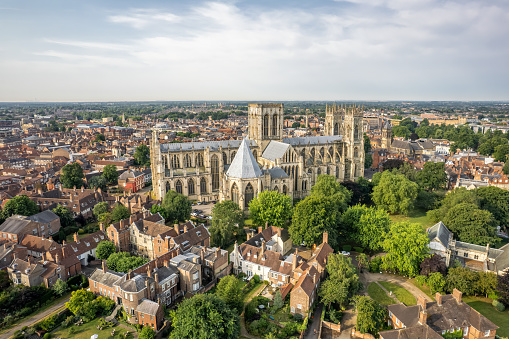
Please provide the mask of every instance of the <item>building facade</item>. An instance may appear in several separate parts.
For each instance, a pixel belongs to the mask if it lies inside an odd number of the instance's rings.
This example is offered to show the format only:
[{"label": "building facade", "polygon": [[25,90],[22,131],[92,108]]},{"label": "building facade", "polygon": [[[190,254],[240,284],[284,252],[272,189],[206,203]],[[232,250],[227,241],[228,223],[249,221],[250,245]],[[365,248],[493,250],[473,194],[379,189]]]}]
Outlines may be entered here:
[{"label": "building facade", "polygon": [[155,198],[161,201],[167,191],[174,190],[187,196],[191,199],[200,201],[233,200],[243,208],[262,190],[274,190],[289,195],[293,198],[302,198],[308,195],[319,174],[328,174],[336,176],[339,181],[354,180],[364,175],[363,118],[361,109],[355,106],[349,107],[331,106],[326,109],[325,136],[283,138],[283,120],[284,108],[283,104],[250,104],[248,110],[248,139],[238,140],[159,144],[158,131],[154,131],[151,143],[151,163]]}]

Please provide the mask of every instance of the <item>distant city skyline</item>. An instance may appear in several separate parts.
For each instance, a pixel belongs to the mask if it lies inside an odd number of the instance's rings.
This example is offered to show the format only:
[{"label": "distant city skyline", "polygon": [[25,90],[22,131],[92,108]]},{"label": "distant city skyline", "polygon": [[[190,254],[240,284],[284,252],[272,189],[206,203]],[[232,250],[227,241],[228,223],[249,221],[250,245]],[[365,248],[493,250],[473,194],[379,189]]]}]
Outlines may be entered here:
[{"label": "distant city skyline", "polygon": [[509,44],[509,2],[498,0],[488,2],[468,0],[461,1],[427,0],[275,1],[271,0],[251,1],[103,1],[93,0],[84,2],[0,0],[0,102],[169,101],[465,101],[509,101]]}]

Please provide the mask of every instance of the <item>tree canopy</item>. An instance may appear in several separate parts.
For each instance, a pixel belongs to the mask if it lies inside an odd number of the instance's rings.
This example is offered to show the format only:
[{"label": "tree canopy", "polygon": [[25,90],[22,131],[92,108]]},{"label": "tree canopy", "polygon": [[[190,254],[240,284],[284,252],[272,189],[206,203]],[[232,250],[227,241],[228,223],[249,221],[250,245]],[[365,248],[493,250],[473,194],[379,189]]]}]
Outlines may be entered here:
[{"label": "tree canopy", "polygon": [[4,206],[2,212],[5,218],[9,217],[13,215],[17,215],[30,216],[39,213],[39,209],[36,203],[30,199],[25,195],[18,195],[7,201]]},{"label": "tree canopy", "polygon": [[76,162],[71,164],[67,164],[61,169],[62,175],[60,176],[60,180],[62,183],[64,188],[71,189],[75,187],[80,188],[83,184],[83,180],[84,176],[82,166]]},{"label": "tree canopy", "polygon": [[192,209],[191,201],[185,196],[173,190],[168,191],[163,199],[161,206],[164,208],[166,214],[165,219],[171,222],[176,221],[182,221],[189,220]]},{"label": "tree canopy", "polygon": [[88,184],[90,188],[100,188],[101,190],[105,190],[107,187],[108,182],[105,177],[97,175],[93,177],[88,180]]},{"label": "tree canopy", "polygon": [[109,241],[101,241],[97,246],[96,251],[96,255],[97,259],[104,260],[108,259],[111,254],[115,253],[116,249],[116,248],[113,242]]},{"label": "tree canopy", "polygon": [[342,222],[348,230],[345,233],[352,235],[350,236],[363,247],[371,250],[372,251],[377,251],[382,248],[385,237],[388,232],[391,221],[389,216],[386,211],[375,207],[367,207],[364,205],[358,205],[349,207],[342,217]]},{"label": "tree canopy", "polygon": [[238,314],[242,313],[244,303],[243,302],[243,293],[239,285],[239,281],[236,277],[232,275],[228,275],[220,280],[220,281],[217,285],[215,294],[221,298],[232,310],[236,310]]},{"label": "tree canopy", "polygon": [[269,226],[284,227],[289,219],[291,218],[292,212],[292,202],[290,196],[274,191],[270,191],[266,190],[259,193],[257,198],[252,199],[249,205],[250,216],[255,224],[259,226],[264,226],[267,222]]},{"label": "tree canopy", "polygon": [[428,256],[428,246],[429,240],[426,233],[419,224],[404,222],[400,222],[391,224],[389,233],[384,241],[383,248],[387,254],[383,257],[383,267],[388,270],[396,271],[403,275],[412,277],[419,274],[420,263]]},{"label": "tree canopy", "polygon": [[372,197],[375,204],[380,207],[392,213],[408,214],[413,209],[414,203],[418,193],[418,185],[411,181],[401,174],[395,174],[389,171],[384,171],[378,184],[373,191]]},{"label": "tree canopy", "polygon": [[447,175],[445,171],[445,162],[433,162],[429,161],[424,164],[423,169],[417,173],[417,180],[420,186],[424,189],[428,191],[432,191],[440,189],[445,189],[447,184]]},{"label": "tree canopy", "polygon": [[211,236],[212,245],[217,246],[224,247],[229,244],[232,240],[236,231],[243,228],[244,222],[244,213],[236,203],[230,200],[225,200],[215,205],[212,210],[212,218],[211,225],[209,229]]},{"label": "tree canopy", "polygon": [[319,291],[319,295],[323,303],[330,306],[330,305],[335,303],[345,308],[349,303],[353,295],[362,287],[356,270],[352,264],[350,258],[338,253],[336,254],[329,254],[326,266],[329,275],[326,280],[322,283]]},{"label": "tree canopy", "polygon": [[102,214],[110,212],[109,211],[109,207],[108,202],[98,202],[93,208],[93,213],[96,218],[99,219],[99,218]]},{"label": "tree canopy", "polygon": [[117,169],[116,165],[111,164],[113,165],[108,165],[104,166],[102,176],[107,180],[108,184],[117,184],[119,175]]},{"label": "tree canopy", "polygon": [[316,183],[312,186],[311,191],[311,195],[317,196],[332,197],[337,204],[340,212],[345,211],[352,197],[352,192],[338,182],[335,176],[324,174],[318,176]]},{"label": "tree canopy", "polygon": [[117,252],[110,255],[107,260],[107,264],[108,268],[114,271],[127,273],[130,270],[134,269],[148,262],[147,258],[133,256],[128,252]]},{"label": "tree canopy", "polygon": [[294,243],[299,244],[304,241],[308,247],[322,242],[322,234],[327,231],[329,235],[329,242],[333,248],[337,242],[338,230],[337,230],[340,214],[337,202],[334,198],[320,195],[310,195],[298,203],[294,208],[292,222],[289,229],[290,234]]},{"label": "tree canopy", "polygon": [[75,226],[76,224],[73,215],[69,209],[59,204],[58,206],[51,211],[56,214],[60,219],[60,222],[62,227],[66,227]]},{"label": "tree canopy", "polygon": [[137,147],[135,152],[134,154],[135,164],[139,166],[150,166],[150,150],[147,145],[142,144]]},{"label": "tree canopy", "polygon": [[240,319],[238,314],[227,306],[223,300],[214,294],[198,294],[191,298],[183,301],[179,306],[174,315],[172,324],[173,330],[169,338],[178,339],[190,339],[201,338],[205,339],[220,338],[231,339],[238,338],[240,334]]},{"label": "tree canopy", "polygon": [[375,335],[383,328],[387,314],[386,310],[369,297],[367,296],[356,296],[354,299],[354,303],[357,313],[356,326],[356,330],[362,333],[370,333]]},{"label": "tree canopy", "polygon": [[120,203],[117,203],[112,210],[111,215],[111,221],[114,223],[119,222],[117,221],[123,220],[129,218],[131,214],[130,214],[129,210],[125,206]]}]

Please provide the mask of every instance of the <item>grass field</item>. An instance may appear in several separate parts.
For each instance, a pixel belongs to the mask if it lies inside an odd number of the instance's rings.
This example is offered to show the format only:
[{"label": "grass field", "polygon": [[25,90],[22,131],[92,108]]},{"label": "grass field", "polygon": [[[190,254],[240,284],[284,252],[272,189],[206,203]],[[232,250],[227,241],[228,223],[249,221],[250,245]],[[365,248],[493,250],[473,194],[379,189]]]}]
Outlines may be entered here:
[{"label": "grass field", "polygon": [[497,331],[497,334],[502,337],[509,337],[509,310],[503,311],[505,312],[500,312],[493,307],[491,303],[492,301],[491,299],[476,297],[463,297],[463,301],[466,303],[500,327]]},{"label": "grass field", "polygon": [[368,286],[367,291],[368,291],[368,295],[374,300],[381,305],[386,306],[391,304],[395,304],[397,302],[392,298],[390,298],[382,288],[375,282],[371,282]]},{"label": "grass field", "polygon": [[415,278],[411,279],[409,279],[410,284],[411,283],[418,288],[427,295],[431,298],[434,299],[435,296],[431,293],[431,291],[428,286],[424,285],[422,286],[419,284],[417,282]]},{"label": "grass field", "polygon": [[399,215],[390,215],[391,220],[394,222],[398,222],[407,221],[412,223],[416,223],[420,224],[423,228],[424,229],[426,229],[434,224],[428,217],[425,212],[421,211],[412,211],[409,216]]},{"label": "grass field", "polygon": [[393,293],[399,301],[403,303],[408,306],[412,305],[416,305],[416,299],[411,293],[401,286],[390,282],[384,281],[379,281],[380,284],[388,291]]},{"label": "grass field", "polygon": [[[98,330],[97,327],[99,319],[98,318],[88,323],[84,324],[80,326],[73,326],[76,331],[73,335],[69,334],[69,328],[62,329],[60,328],[52,333],[52,338],[69,338],[71,337],[75,339],[89,339],[92,335],[97,334],[100,336],[97,338],[115,338],[111,334],[113,328],[114,328],[116,334],[120,333],[124,334],[127,330],[119,326],[108,328],[102,330]],[[132,329],[131,333],[135,332]],[[132,339],[132,336],[127,337]]]}]

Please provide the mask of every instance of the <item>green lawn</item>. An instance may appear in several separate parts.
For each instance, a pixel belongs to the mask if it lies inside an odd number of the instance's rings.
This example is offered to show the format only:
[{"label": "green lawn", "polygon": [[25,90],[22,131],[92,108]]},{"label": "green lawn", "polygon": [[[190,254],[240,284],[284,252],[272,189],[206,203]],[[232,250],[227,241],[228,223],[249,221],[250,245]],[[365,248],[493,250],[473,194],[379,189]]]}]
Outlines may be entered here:
[{"label": "green lawn", "polygon": [[408,221],[412,223],[417,223],[421,225],[425,230],[429,227],[434,225],[434,224],[428,217],[425,212],[421,211],[412,211],[409,216],[399,215],[390,215],[391,220],[394,222]]},{"label": "green lawn", "polygon": [[463,297],[462,300],[501,328],[497,329],[497,334],[502,337],[509,337],[509,310],[502,312],[497,311],[491,304],[492,300],[491,299],[476,297]]},{"label": "green lawn", "polygon": [[243,299],[245,304],[251,297],[253,297],[256,292],[258,292],[258,288],[259,290],[261,285],[262,287],[263,283],[264,282],[260,282],[253,287],[245,294]]},{"label": "green lawn", "polygon": [[408,291],[400,285],[385,281],[379,281],[380,284],[388,291],[393,293],[399,301],[403,303],[408,306],[412,305],[416,305],[416,300],[414,296]]},{"label": "green lawn", "polygon": [[[89,339],[94,334],[98,334],[100,338],[115,338],[111,336],[112,329],[115,329],[116,334],[120,333],[124,334],[127,330],[120,326],[116,326],[112,328],[108,328],[101,330],[97,329],[98,322],[98,318],[90,322],[79,326],[73,326],[76,331],[73,335],[69,334],[69,328],[64,329],[60,328],[51,333],[53,338],[64,338],[85,339]],[[134,330],[130,330],[131,333],[135,332]],[[124,338],[123,334],[121,338]],[[133,338],[130,335],[129,338]]]},{"label": "green lawn", "polygon": [[386,306],[391,304],[395,304],[397,302],[392,298],[390,298],[382,288],[375,282],[371,282],[368,286],[367,291],[368,291],[368,295],[374,300],[381,305]]}]

